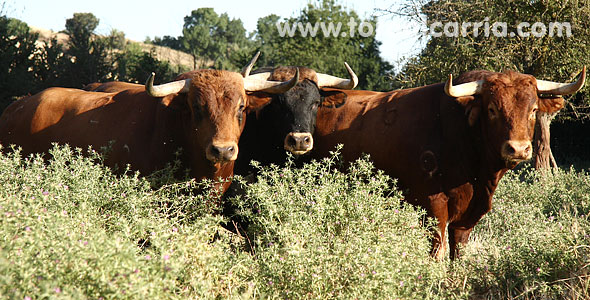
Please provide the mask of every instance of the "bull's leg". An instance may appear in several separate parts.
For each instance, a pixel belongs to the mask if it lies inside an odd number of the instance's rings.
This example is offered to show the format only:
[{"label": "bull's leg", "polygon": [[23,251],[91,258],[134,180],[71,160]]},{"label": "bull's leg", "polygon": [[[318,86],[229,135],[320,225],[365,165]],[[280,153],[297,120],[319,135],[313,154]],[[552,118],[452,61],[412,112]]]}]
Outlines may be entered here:
[{"label": "bull's leg", "polygon": [[437,230],[434,230],[433,236],[432,245],[431,255],[438,260],[442,260],[444,258],[446,251],[446,236],[448,217],[448,210],[447,206],[448,202],[448,198],[442,193],[440,193],[435,195],[429,196],[428,202],[430,207],[426,208],[430,216],[436,218],[438,222]]},{"label": "bull's leg", "polygon": [[411,204],[423,207],[427,212],[428,217],[435,218],[438,222],[437,228],[432,229],[431,235],[432,247],[430,252],[431,256],[438,260],[442,260],[444,258],[446,251],[446,231],[448,219],[448,197],[443,193],[434,194],[429,196],[422,194],[414,194],[410,193],[405,197],[405,201]]},{"label": "bull's leg", "polygon": [[[453,259],[460,257],[460,246],[465,245],[468,241],[469,235],[474,227],[485,214],[491,210],[492,204],[492,196],[496,186],[497,186],[497,177],[495,181],[487,181],[482,184],[473,186],[473,196],[468,199],[457,199],[456,204],[466,200],[469,204],[466,208],[456,205],[456,210],[462,213],[460,218],[451,221],[449,225],[449,238],[450,258]],[[462,194],[465,195],[469,195],[469,192]]]},{"label": "bull's leg", "polygon": [[446,233],[446,222],[439,222],[438,226],[438,230],[433,230],[431,256],[440,261],[444,258],[446,251],[446,245],[445,241]]},{"label": "bull's leg", "polygon": [[460,257],[460,250],[459,248],[466,245],[468,241],[469,236],[473,228],[468,229],[460,227],[454,227],[453,224],[450,224],[448,229],[449,239],[449,244],[450,256],[451,260],[453,260]]}]

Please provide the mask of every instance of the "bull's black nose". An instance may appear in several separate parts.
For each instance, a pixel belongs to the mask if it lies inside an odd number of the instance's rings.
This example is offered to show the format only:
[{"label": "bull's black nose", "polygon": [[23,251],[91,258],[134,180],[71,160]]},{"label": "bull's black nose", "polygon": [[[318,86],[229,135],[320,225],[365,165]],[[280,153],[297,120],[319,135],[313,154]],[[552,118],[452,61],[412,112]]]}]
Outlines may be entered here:
[{"label": "bull's black nose", "polygon": [[309,133],[296,133],[292,132],[287,135],[284,142],[284,148],[290,151],[295,154],[300,155],[305,153],[309,151],[313,148],[313,136]]},{"label": "bull's black nose", "polygon": [[507,144],[504,148],[505,152],[505,154],[510,155],[514,155],[516,153],[516,149],[511,145]]},{"label": "bull's black nose", "polygon": [[209,148],[207,152],[207,158],[212,161],[216,162],[225,161],[231,161],[236,159],[237,155],[237,145],[234,143],[230,144],[222,145],[216,145],[212,144]]}]

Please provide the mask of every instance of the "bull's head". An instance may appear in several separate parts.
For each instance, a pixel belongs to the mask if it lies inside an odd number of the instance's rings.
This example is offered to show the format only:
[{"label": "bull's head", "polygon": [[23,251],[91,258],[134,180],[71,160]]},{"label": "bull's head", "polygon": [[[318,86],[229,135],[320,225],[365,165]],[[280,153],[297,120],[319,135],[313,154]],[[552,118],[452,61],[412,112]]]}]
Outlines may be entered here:
[{"label": "bull's head", "polygon": [[263,99],[259,101],[252,101],[246,96],[246,92],[258,91],[273,94],[286,92],[298,82],[298,73],[288,82],[275,82],[249,76],[249,73],[259,54],[258,53],[244,69],[242,74],[233,72],[216,70],[198,70],[183,74],[176,81],[160,85],[153,86],[154,74],[149,77],[146,83],[146,92],[153,97],[167,97],[181,95],[185,98],[190,111],[191,131],[196,143],[196,147],[204,151],[206,158],[213,163],[221,163],[236,160],[238,153],[238,141],[244,126],[244,119],[247,112],[263,106],[271,99]]},{"label": "bull's head", "polygon": [[[266,118],[273,126],[274,135],[283,141],[283,145],[285,149],[296,155],[301,155],[310,151],[313,147],[313,139],[312,135],[315,129],[318,106],[335,107],[342,105],[347,97],[344,93],[336,91],[327,91],[322,88],[353,89],[358,83],[358,78],[351,68],[345,63],[350,79],[345,79],[321,73],[317,73],[311,69],[303,67],[281,67],[270,69],[263,69],[251,76],[264,80],[285,81],[292,79],[297,72],[301,74],[299,84],[284,93],[269,96],[274,99],[261,113],[261,118]],[[263,93],[249,93],[249,97],[260,98],[270,97]]]},{"label": "bull's head", "polygon": [[476,121],[480,120],[482,132],[493,152],[501,157],[507,167],[511,168],[520,162],[532,158],[532,143],[537,112],[553,113],[558,111],[563,107],[564,103],[562,96],[572,94],[581,89],[585,81],[586,70],[584,66],[577,81],[569,84],[538,80],[532,76],[510,71],[504,73],[482,72],[476,73],[480,79],[453,86],[452,74],[444,87],[446,94],[457,99],[461,103],[467,107],[469,123],[473,126]]}]

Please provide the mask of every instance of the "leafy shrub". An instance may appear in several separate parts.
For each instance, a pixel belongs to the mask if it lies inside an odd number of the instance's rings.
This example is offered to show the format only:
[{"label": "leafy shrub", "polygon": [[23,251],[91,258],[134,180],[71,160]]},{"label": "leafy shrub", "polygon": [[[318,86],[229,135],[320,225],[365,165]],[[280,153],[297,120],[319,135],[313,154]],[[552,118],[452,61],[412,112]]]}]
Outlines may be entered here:
[{"label": "leafy shrub", "polygon": [[81,150],[57,146],[46,156],[21,157],[19,150],[0,154],[0,298],[102,299],[223,299],[227,298],[402,299],[589,299],[590,234],[590,175],[572,169],[543,175],[527,169],[509,173],[503,178],[495,195],[494,208],[476,227],[461,259],[456,261],[436,261],[429,257],[431,223],[420,209],[404,204],[394,181],[373,168],[366,158],[356,162],[345,172],[339,171],[337,156],[295,168],[291,164],[261,168],[257,182],[243,185],[245,193],[232,199],[238,217],[248,222],[247,230],[232,233],[222,228],[229,221],[220,215],[219,197],[208,187],[212,184],[172,180],[175,166],[146,178],[128,170],[118,175],[102,165],[102,158],[90,150],[84,157]]},{"label": "leafy shrub", "polygon": [[346,174],[336,169],[336,157],[320,161],[313,162],[298,170],[291,166],[262,168],[257,182],[248,186],[246,197],[236,199],[241,215],[251,221],[248,229],[258,270],[251,278],[257,283],[256,292],[263,298],[306,298],[319,299],[342,298],[373,299],[396,298],[430,299],[446,295],[440,284],[445,277],[444,266],[433,261],[428,255],[430,246],[427,230],[420,222],[424,217],[424,212],[401,202],[401,194],[393,188],[394,182],[380,172],[375,172],[367,158],[353,164]]},{"label": "leafy shrub", "polygon": [[[235,241],[218,226],[222,218],[211,215],[211,207],[204,204],[205,198],[187,193],[198,185],[193,182],[163,186],[157,190],[152,190],[148,181],[131,172],[118,177],[100,164],[100,158],[92,151],[88,157],[81,156],[81,151],[67,148],[53,148],[47,162],[40,156],[22,158],[18,151],[0,155],[0,177],[3,183],[0,192],[0,275],[0,294],[19,299],[30,296],[68,298],[78,299],[83,297],[96,298],[167,298],[231,296],[238,284],[235,278],[232,264],[246,254],[231,252]],[[173,201],[175,205],[164,211],[161,204]],[[182,208],[193,207],[190,218]]]},{"label": "leafy shrub", "polygon": [[590,223],[588,217],[590,209],[590,177],[584,172],[556,170],[552,173],[542,174],[530,169],[524,169],[520,171],[508,173],[501,182],[495,195],[494,208],[474,230],[474,242],[468,248],[469,256],[462,262],[469,272],[475,272],[477,276],[471,276],[470,280],[477,293],[486,294],[491,298],[559,299],[560,298],[585,299],[589,297],[588,267],[590,262]]}]

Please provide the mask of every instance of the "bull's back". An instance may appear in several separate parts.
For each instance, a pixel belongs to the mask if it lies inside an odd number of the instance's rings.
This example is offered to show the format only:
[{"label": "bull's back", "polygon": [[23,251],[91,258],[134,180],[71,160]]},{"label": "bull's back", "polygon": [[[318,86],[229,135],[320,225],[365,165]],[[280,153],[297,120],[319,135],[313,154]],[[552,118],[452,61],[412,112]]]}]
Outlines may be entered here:
[{"label": "bull's back", "polygon": [[87,85],[82,89],[87,91],[104,92],[108,93],[117,92],[129,89],[136,89],[145,90],[144,85],[137,84],[125,82],[115,81],[100,83],[92,83]]},{"label": "bull's back", "polygon": [[85,149],[90,146],[96,149],[110,145],[112,140],[118,143],[113,159],[123,161],[129,161],[133,159],[132,155],[127,155],[118,148],[130,148],[136,151],[140,148],[147,148],[153,131],[153,122],[149,122],[149,117],[154,115],[154,105],[149,105],[149,100],[129,93],[107,93],[89,92],[75,89],[57,88],[50,88],[32,96],[16,101],[7,108],[0,118],[0,142],[5,146],[12,144],[22,147],[24,154],[47,152],[52,147],[52,143],[64,144]]},{"label": "bull's back", "polygon": [[15,144],[22,147],[24,152],[29,153],[46,151],[50,145],[51,141],[58,141],[67,139],[70,128],[64,128],[60,131],[54,131],[50,134],[52,127],[61,122],[67,122],[76,116],[87,111],[94,109],[103,103],[108,101],[108,97],[89,97],[89,93],[74,89],[58,88],[49,88],[35,95],[15,101],[5,110],[0,118],[0,140],[4,145]]},{"label": "bull's back", "polygon": [[335,109],[320,109],[314,139],[314,157],[324,157],[338,144],[343,144],[342,154],[345,161],[349,162],[358,159],[364,154],[369,154],[376,168],[383,170],[389,175],[398,178],[405,183],[421,181],[427,173],[423,168],[429,168],[421,163],[424,158],[429,159],[429,152],[440,153],[440,123],[438,122],[440,97],[437,91],[441,88],[429,86],[423,88],[380,93],[360,91],[347,91],[348,99],[342,107]]}]

